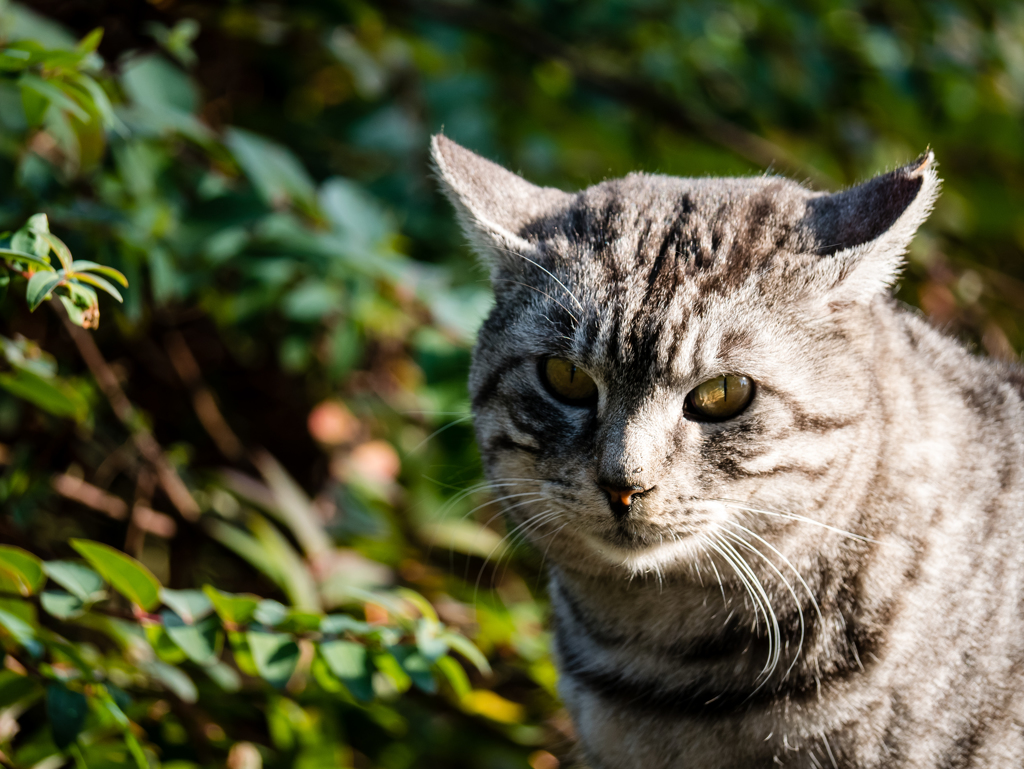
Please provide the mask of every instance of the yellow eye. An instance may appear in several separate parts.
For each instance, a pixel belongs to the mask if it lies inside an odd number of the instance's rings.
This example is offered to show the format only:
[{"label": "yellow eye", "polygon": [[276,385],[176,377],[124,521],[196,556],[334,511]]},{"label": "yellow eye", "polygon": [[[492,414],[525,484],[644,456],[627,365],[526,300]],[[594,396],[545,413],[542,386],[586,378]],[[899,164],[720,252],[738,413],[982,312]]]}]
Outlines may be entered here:
[{"label": "yellow eye", "polygon": [[563,358],[549,358],[541,360],[540,371],[541,377],[551,393],[558,399],[570,405],[581,406],[590,406],[596,403],[598,393],[596,384],[590,375],[570,361]]},{"label": "yellow eye", "polygon": [[754,382],[747,376],[730,374],[721,376],[704,382],[689,393],[686,399],[685,406],[688,415],[700,421],[714,422],[727,420],[739,415],[750,403],[754,394]]}]

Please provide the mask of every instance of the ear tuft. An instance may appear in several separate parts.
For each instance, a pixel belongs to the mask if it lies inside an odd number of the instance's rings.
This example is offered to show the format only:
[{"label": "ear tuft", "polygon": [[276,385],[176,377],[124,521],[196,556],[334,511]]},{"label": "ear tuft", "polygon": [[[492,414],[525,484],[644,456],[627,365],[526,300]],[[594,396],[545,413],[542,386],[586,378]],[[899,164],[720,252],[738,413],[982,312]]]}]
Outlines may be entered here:
[{"label": "ear tuft", "polygon": [[528,230],[531,223],[568,207],[574,197],[558,189],[537,187],[502,167],[464,148],[441,134],[436,134],[431,141],[431,156],[444,192],[455,208],[464,231],[475,249],[493,268],[511,262],[508,251],[525,254],[537,252],[537,243],[531,239]]}]

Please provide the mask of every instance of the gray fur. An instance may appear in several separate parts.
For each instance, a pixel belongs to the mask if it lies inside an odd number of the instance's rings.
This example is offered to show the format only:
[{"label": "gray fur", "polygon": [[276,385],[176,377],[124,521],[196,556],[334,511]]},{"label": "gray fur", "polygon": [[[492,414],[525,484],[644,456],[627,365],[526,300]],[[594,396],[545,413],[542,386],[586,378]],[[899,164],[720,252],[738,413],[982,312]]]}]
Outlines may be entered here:
[{"label": "gray fur", "polygon": [[[690,179],[634,174],[572,194],[536,187],[438,135],[433,142],[434,163],[468,235],[490,268],[497,302],[480,333],[470,377],[477,433],[488,477],[509,499],[506,516],[545,553],[550,572],[562,697],[574,717],[587,762],[595,769],[695,767],[1003,767],[1024,765],[1024,590],[1024,426],[1022,369],[973,356],[890,299],[903,253],[933,204],[939,185],[931,155],[840,194],[824,195],[778,177]],[[751,406],[733,421],[695,422],[684,416],[684,398],[697,384],[725,373],[748,374],[758,386]],[[596,411],[567,406],[549,396],[538,377],[539,358],[567,357],[595,377],[600,391]],[[619,520],[599,485],[649,488]]]}]

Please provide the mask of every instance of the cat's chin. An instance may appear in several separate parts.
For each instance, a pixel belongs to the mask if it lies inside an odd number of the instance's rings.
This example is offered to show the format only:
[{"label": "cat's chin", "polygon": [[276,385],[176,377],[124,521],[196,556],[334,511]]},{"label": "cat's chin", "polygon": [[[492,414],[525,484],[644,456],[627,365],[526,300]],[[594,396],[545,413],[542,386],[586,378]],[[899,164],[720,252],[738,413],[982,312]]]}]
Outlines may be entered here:
[{"label": "cat's chin", "polygon": [[693,562],[703,552],[697,536],[691,535],[680,538],[648,544],[637,540],[631,543],[613,543],[603,536],[581,532],[580,535],[586,544],[598,557],[609,565],[620,568],[632,575],[655,574],[665,574],[671,572],[674,567],[682,567]]}]

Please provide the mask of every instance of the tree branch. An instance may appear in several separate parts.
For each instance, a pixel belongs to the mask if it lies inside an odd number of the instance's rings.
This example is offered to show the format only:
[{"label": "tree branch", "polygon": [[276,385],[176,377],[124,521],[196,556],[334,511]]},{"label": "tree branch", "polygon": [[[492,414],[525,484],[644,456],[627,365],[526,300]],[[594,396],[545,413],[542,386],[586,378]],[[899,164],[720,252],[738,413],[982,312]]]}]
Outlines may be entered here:
[{"label": "tree branch", "polygon": [[162,448],[151,433],[144,425],[140,416],[124,392],[113,371],[107,363],[91,335],[73,323],[60,303],[52,300],[49,305],[61,320],[101,390],[109,402],[116,416],[129,431],[136,447],[141,455],[155,470],[160,484],[176,509],[188,522],[199,519],[200,509],[186,486],[163,452]]}]

